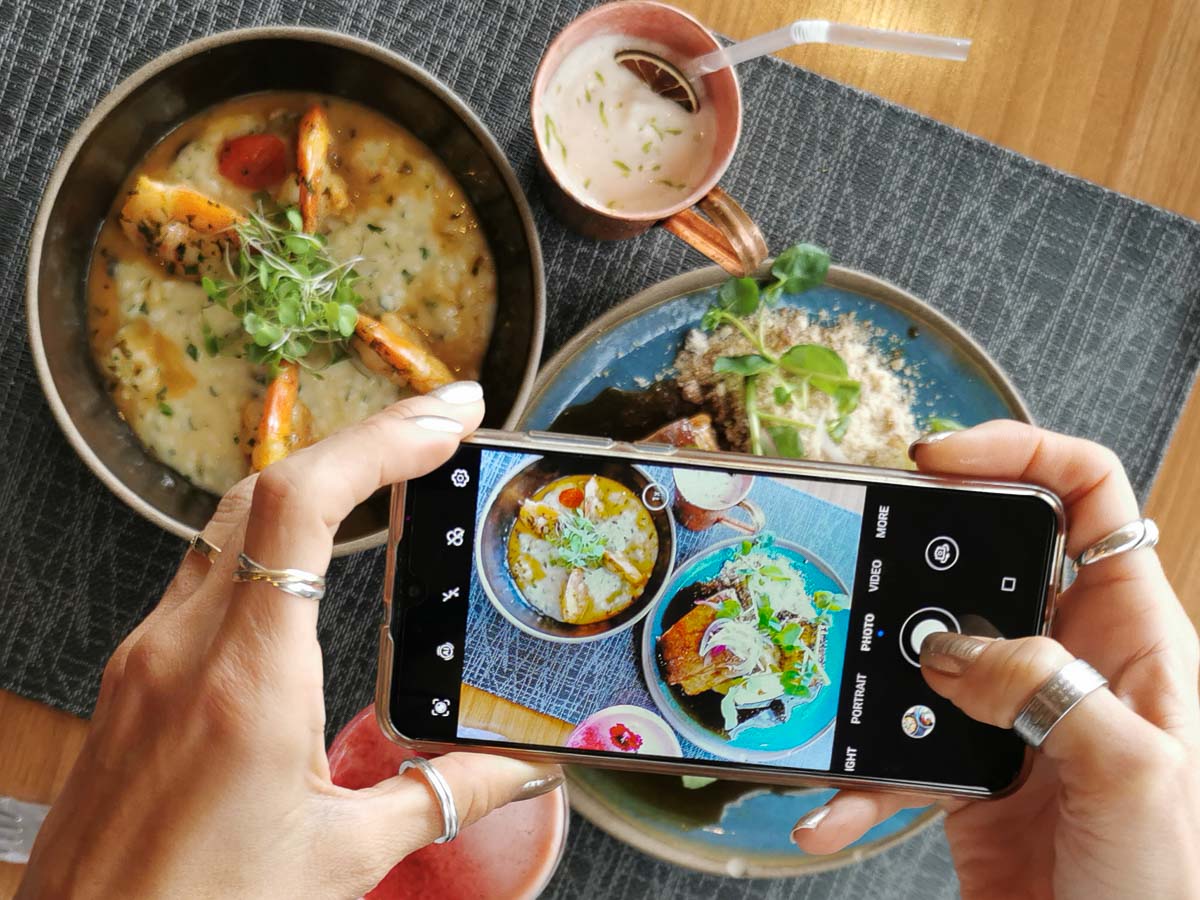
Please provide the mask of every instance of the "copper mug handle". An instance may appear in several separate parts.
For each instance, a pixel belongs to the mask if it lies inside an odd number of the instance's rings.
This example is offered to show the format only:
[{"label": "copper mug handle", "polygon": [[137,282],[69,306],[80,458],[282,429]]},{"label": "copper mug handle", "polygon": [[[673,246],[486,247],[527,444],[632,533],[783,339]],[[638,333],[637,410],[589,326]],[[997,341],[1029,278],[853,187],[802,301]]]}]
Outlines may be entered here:
[{"label": "copper mug handle", "polygon": [[[760,507],[751,501],[743,500],[727,510],[722,511],[715,518],[714,524],[721,524],[749,535],[754,535],[764,530],[766,526],[766,518]],[[749,515],[749,521],[745,522],[735,518],[731,514],[734,510],[740,508]]]},{"label": "copper mug handle", "polygon": [[659,223],[666,229],[721,266],[734,276],[747,276],[756,271],[768,254],[768,248],[759,228],[737,202],[720,187],[713,187],[697,204],[707,218],[691,208],[680,211]]}]

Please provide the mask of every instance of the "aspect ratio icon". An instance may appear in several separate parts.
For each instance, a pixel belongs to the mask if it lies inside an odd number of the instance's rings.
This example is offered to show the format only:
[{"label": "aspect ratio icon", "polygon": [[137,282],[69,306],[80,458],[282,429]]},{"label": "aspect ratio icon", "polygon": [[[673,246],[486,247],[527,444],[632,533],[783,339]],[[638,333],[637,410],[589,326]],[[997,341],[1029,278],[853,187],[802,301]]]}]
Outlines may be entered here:
[{"label": "aspect ratio icon", "polygon": [[959,548],[955,540],[947,536],[938,536],[929,542],[925,550],[925,560],[930,567],[936,571],[947,571],[955,565],[959,557]]}]

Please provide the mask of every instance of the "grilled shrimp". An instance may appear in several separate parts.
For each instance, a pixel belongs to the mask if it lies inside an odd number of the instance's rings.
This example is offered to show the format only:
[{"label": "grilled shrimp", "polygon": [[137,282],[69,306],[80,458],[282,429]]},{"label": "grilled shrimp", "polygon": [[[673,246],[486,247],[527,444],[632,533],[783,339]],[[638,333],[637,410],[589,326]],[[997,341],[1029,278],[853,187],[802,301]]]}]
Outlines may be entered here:
[{"label": "grilled shrimp", "polygon": [[379,321],[360,311],[355,328],[357,339],[355,346],[365,365],[373,371],[388,376],[395,373],[417,392],[423,394],[455,380],[454,374],[428,347],[419,331],[395,314],[384,314]]},{"label": "grilled shrimp", "polygon": [[299,185],[299,204],[304,231],[311,234],[316,233],[320,215],[320,204],[323,196],[327,199],[332,209],[339,211],[348,205],[349,198],[343,179],[329,171],[329,158],[331,135],[328,120],[323,109],[318,105],[313,105],[300,120],[297,143],[297,165]]},{"label": "grilled shrimp", "polygon": [[131,241],[161,263],[169,275],[198,280],[203,275],[220,273],[222,266],[225,247],[236,246],[237,239],[234,228],[242,218],[235,210],[188,187],[168,184],[141,175],[122,208],[119,218],[121,228]]},{"label": "grilled shrimp", "polygon": [[263,398],[261,415],[257,415],[256,429],[253,419],[257,411],[257,401],[248,406],[245,418],[251,420],[244,424],[254,429],[255,439],[250,456],[251,468],[257,472],[284,458],[291,452],[311,444],[311,417],[308,409],[299,398],[299,365],[286,361],[280,367],[279,374],[272,380]]}]

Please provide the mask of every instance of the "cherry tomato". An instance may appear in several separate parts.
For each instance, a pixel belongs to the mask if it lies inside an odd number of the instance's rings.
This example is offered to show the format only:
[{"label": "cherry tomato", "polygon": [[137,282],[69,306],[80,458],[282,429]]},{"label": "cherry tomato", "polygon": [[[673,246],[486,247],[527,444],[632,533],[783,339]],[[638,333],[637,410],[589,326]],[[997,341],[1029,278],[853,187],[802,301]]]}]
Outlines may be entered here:
[{"label": "cherry tomato", "polygon": [[263,133],[246,135],[226,141],[219,153],[219,169],[222,175],[239,186],[256,190],[267,188],[281,182],[287,174],[287,151],[284,143],[278,136]]},{"label": "cherry tomato", "polygon": [[578,508],[583,502],[584,498],[584,492],[578,488],[571,487],[563,490],[559,495],[559,500],[562,505],[567,508],[572,509]]}]

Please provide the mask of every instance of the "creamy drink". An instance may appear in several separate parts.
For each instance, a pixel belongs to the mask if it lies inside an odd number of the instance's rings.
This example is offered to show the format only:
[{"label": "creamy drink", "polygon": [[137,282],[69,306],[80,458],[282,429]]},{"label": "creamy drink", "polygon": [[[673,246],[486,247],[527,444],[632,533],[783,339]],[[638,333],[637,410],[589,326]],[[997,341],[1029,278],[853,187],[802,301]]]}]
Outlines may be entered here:
[{"label": "creamy drink", "polygon": [[666,46],[650,41],[603,33],[576,46],[563,60],[544,91],[533,116],[544,145],[546,162],[567,190],[601,208],[631,212],[651,212],[677,206],[696,189],[711,166],[715,138],[715,113],[702,95],[695,114],[651,90],[638,76],[613,60],[616,53],[633,48],[655,54],[678,65],[682,64]]}]

